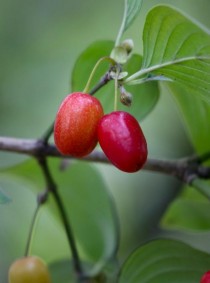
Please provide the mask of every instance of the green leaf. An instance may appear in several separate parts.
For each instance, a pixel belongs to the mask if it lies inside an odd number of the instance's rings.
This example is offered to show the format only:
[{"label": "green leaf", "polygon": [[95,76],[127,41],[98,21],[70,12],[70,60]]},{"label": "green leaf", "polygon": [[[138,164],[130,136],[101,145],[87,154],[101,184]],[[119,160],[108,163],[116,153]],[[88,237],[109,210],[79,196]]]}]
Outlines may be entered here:
[{"label": "green leaf", "polygon": [[126,3],[125,8],[125,13],[126,17],[125,22],[124,31],[129,27],[135,18],[138,14],[141,8],[143,0],[125,0]]},{"label": "green leaf", "polygon": [[192,230],[174,229],[161,229],[158,234],[158,238],[162,238],[180,241],[194,248],[204,252],[210,253],[209,240],[210,236],[210,232],[208,231],[196,231]]},{"label": "green leaf", "polygon": [[124,13],[122,22],[116,41],[115,46],[118,46],[120,42],[120,40],[123,34],[131,24],[140,11],[143,0],[125,0],[124,3]]},{"label": "green leaf", "polygon": [[127,79],[129,81],[136,79],[140,77],[150,75],[159,77],[160,76],[164,76],[182,85],[186,86],[209,102],[210,102],[210,80],[209,76],[210,70],[210,37],[209,32],[178,11],[168,6],[157,6],[148,13],[145,24],[143,34],[143,46],[144,50],[143,59],[141,70]]},{"label": "green leaf", "polygon": [[[50,264],[49,267],[50,272],[52,279],[52,283],[62,282],[63,283],[73,283],[78,282],[75,272],[73,268],[73,263],[72,261],[68,259],[63,259],[65,260],[56,261]],[[118,263],[110,261],[112,262],[107,264],[109,265],[107,267],[106,265],[102,271],[95,275],[90,275],[91,279],[88,281],[97,283],[114,282],[113,279],[115,276],[116,272],[118,269]],[[83,263],[83,265],[86,265],[86,269],[91,269],[89,268],[87,263]]]},{"label": "green leaf", "polygon": [[5,204],[11,201],[10,197],[8,197],[6,193],[2,190],[0,188],[0,204]]},{"label": "green leaf", "polygon": [[[180,198],[177,198],[172,204],[168,210],[162,221],[162,225],[165,227],[169,227],[185,229],[204,230],[210,230],[210,224],[209,220],[210,210],[210,205],[209,201],[201,200],[200,201],[196,200]],[[210,185],[209,188],[210,190]]]},{"label": "green leaf", "polygon": [[148,243],[135,251],[128,259],[125,263],[120,274],[119,283],[161,283],[165,282],[176,283],[198,283],[203,273],[209,270],[210,262],[210,258],[209,254],[204,253],[193,248],[181,242],[170,240],[157,240]]},{"label": "green leaf", "polygon": [[[74,66],[71,77],[71,90],[74,91],[82,91],[85,87],[89,77],[95,65],[100,58],[104,57],[109,55],[114,45],[114,41],[105,40],[103,41],[97,41],[93,43],[84,50],[77,59],[74,65]],[[100,65],[92,81],[92,87],[96,85],[98,83],[101,78],[109,69],[109,64],[105,63],[101,64]]]},{"label": "green leaf", "polygon": [[54,174],[56,175],[60,193],[69,218],[72,224],[74,234],[78,243],[81,248],[82,260],[88,262],[92,266],[91,270],[87,270],[88,273],[94,273],[99,271],[107,261],[114,256],[118,245],[118,222],[114,204],[106,186],[99,172],[92,166],[84,162],[77,162],[72,164],[65,172],[58,172],[59,168],[54,167]]},{"label": "green leaf", "polygon": [[192,183],[192,187],[193,186],[205,196],[210,200],[210,182],[206,180],[199,179],[195,179]]},{"label": "green leaf", "polygon": [[[79,57],[76,62],[73,70],[71,83],[72,91],[80,91],[84,89],[87,81],[92,70],[97,61],[101,58],[109,55],[111,51],[114,44],[112,41],[97,41],[89,46]],[[153,108],[156,104],[158,100],[159,96],[159,91],[157,82],[153,81],[142,85],[126,86],[126,90],[130,91],[133,96],[133,103],[131,107],[126,107],[120,103],[118,103],[118,109],[130,112],[132,114],[139,120],[143,119]],[[115,82],[111,81],[99,90],[95,95],[101,102],[103,106],[105,114],[106,113],[112,112],[114,108],[114,83]],[[131,74],[137,71],[142,63],[142,58],[140,55],[134,54],[130,59],[124,66],[123,71],[127,72]],[[106,63],[102,63],[104,64],[100,65],[93,79],[91,87],[95,86],[100,80],[103,75],[109,70],[109,65]]]},{"label": "green leaf", "polygon": [[190,89],[180,87],[176,84],[171,83],[167,83],[167,86],[172,95],[175,99],[177,103],[179,109],[185,123],[186,129],[190,139],[197,153],[202,154],[206,152],[210,151],[209,135],[210,131],[210,105],[195,95],[193,93]]},{"label": "green leaf", "polygon": [[[68,168],[64,171],[60,170],[60,160],[50,159],[50,168],[57,185],[59,192],[64,204],[65,209],[73,230],[82,260],[89,263],[90,270],[87,270],[88,273],[95,273],[99,271],[108,260],[114,257],[119,242],[118,227],[118,218],[112,198],[109,194],[108,189],[101,176],[94,166],[90,165],[86,162],[72,162]],[[38,164],[31,160],[23,164],[7,170],[11,176],[17,176],[24,180],[28,189],[38,192],[44,188],[43,177],[40,171]],[[46,213],[50,215],[56,223],[54,234],[58,233],[62,230],[62,237],[65,232],[61,229],[62,225],[56,204],[51,200],[44,206]],[[66,245],[67,242],[62,240],[60,244],[63,250],[64,247],[66,252],[62,254],[66,257],[70,252]],[[34,243],[35,250],[39,248],[40,243],[37,239],[40,230],[37,226],[36,239],[38,244]],[[44,232],[43,226],[41,231]],[[58,244],[55,249],[59,248]]]},{"label": "green leaf", "polygon": [[73,283],[77,281],[77,280],[75,277],[75,273],[72,267],[73,267],[73,263],[68,259],[69,260],[64,260],[53,262],[53,263],[49,265],[49,270],[51,275],[52,281],[52,283],[62,282],[63,283]]},{"label": "green leaf", "polygon": [[[133,97],[133,101],[130,107],[129,108],[120,104],[119,107],[120,110],[127,111],[129,112],[136,117],[139,121],[146,117],[153,109],[157,103],[159,98],[159,90],[158,83],[155,81],[151,81],[144,84],[137,85],[133,85],[125,86],[127,90],[131,93]],[[130,59],[125,65],[124,68],[129,74],[134,73],[138,70],[139,67],[142,63],[142,58],[140,55],[134,54]]]}]

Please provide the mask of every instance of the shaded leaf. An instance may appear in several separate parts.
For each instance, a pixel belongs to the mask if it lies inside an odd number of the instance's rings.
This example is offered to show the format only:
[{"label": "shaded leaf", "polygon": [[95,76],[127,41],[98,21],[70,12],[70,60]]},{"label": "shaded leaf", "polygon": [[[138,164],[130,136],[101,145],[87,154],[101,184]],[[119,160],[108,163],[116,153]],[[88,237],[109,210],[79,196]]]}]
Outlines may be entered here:
[{"label": "shaded leaf", "polygon": [[178,83],[189,87],[191,91],[195,92],[205,99],[210,102],[210,81],[209,77],[210,69],[210,37],[209,32],[195,23],[175,9],[167,6],[157,6],[148,13],[144,27],[143,38],[143,46],[144,50],[143,59],[141,70],[126,80],[129,81],[147,75],[159,76],[164,76]]},{"label": "shaded leaf", "polygon": [[[159,90],[158,83],[155,81],[151,81],[144,84],[137,85],[133,85],[125,86],[127,90],[131,93],[133,97],[133,101],[130,108],[126,107],[121,104],[119,105],[119,109],[130,112],[130,113],[136,117],[139,121],[146,117],[153,109],[158,101],[159,97]],[[124,67],[126,71],[130,74],[135,73],[138,69],[139,67],[142,63],[142,58],[140,55],[134,54],[127,63]]]},{"label": "shaded leaf", "polygon": [[0,204],[5,204],[11,201],[10,197],[2,190],[0,188]]},{"label": "shaded leaf", "polygon": [[148,243],[136,250],[127,260],[122,268],[119,280],[120,283],[160,283],[164,282],[177,283],[195,283],[199,282],[201,276],[205,271],[209,270],[210,262],[210,255],[197,250],[181,242],[170,240],[161,240],[156,240]]},{"label": "shaded leaf", "polygon": [[76,162],[70,166],[68,170],[65,172],[56,173],[59,186],[59,190],[62,198],[69,218],[72,224],[74,234],[82,250],[83,257],[82,259],[92,265],[92,269],[86,271],[93,273],[97,272],[102,268],[106,261],[114,256],[118,245],[118,222],[114,204],[108,192],[106,185],[98,171],[92,166],[84,162]]},{"label": "shaded leaf", "polygon": [[178,198],[171,205],[167,212],[162,221],[162,225],[165,227],[182,228],[186,229],[203,230],[210,230],[210,223],[209,219],[210,211],[210,204],[208,201],[202,200],[199,201],[190,199]]},{"label": "shaded leaf", "polygon": [[141,8],[143,0],[125,0],[126,3],[125,8],[125,20],[124,31],[129,27],[135,18],[138,14]]},{"label": "shaded leaf", "polygon": [[167,229],[163,228],[165,229],[161,229],[158,234],[158,238],[164,238],[168,240],[169,239],[180,241],[197,249],[204,252],[210,253],[209,241],[210,235],[210,231],[195,231],[191,230],[175,229]]},{"label": "shaded leaf", "polygon": [[192,186],[193,186],[205,196],[210,200],[210,182],[206,180],[207,181],[200,179],[196,179],[192,182]]},{"label": "shaded leaf", "polygon": [[[101,58],[109,55],[114,45],[114,41],[104,40],[102,41],[97,41],[93,43],[84,50],[77,59],[74,65],[74,66],[71,77],[71,91],[81,91],[84,89],[90,75],[97,61]],[[99,81],[104,74],[109,70],[109,66],[110,65],[105,62],[101,64],[100,64],[95,75],[92,81],[91,87],[95,86]]]},{"label": "shaded leaf", "polygon": [[[77,282],[76,274],[75,273],[73,268],[73,263],[71,260],[67,259],[63,259],[63,260],[54,262],[49,265],[49,268],[52,279],[52,283],[62,282],[63,283],[73,283]],[[115,263],[111,262],[101,271],[97,274],[92,276],[89,277],[91,277],[90,281],[93,282],[103,283],[108,282],[114,282],[113,280],[114,276],[113,271],[116,275],[116,273],[118,266],[117,264],[117,267]],[[90,269],[90,265],[89,267],[88,264],[83,262],[83,266],[86,266],[85,269]],[[110,281],[108,280],[111,279]]]},{"label": "shaded leaf", "polygon": [[115,44],[115,46],[119,46],[121,38],[123,34],[126,30],[131,24],[140,11],[143,0],[124,0],[124,13],[122,21],[117,37]]},{"label": "shaded leaf", "polygon": [[172,83],[167,83],[167,87],[176,101],[187,130],[188,134],[193,146],[197,153],[202,154],[206,152],[210,151],[209,135],[210,131],[210,105],[195,95],[193,93],[190,89],[184,88]]},{"label": "shaded leaf", "polygon": [[[106,186],[99,172],[92,166],[85,162],[73,162],[66,171],[60,171],[60,160],[50,159],[50,167],[61,197],[74,233],[80,254],[83,261],[88,263],[92,270],[85,270],[89,273],[96,273],[101,269],[108,259],[114,257],[119,242],[118,227],[118,221],[114,204]],[[7,170],[11,176],[17,176],[23,180],[29,189],[38,192],[44,189],[43,177],[38,164],[31,160],[23,164]],[[54,222],[58,222],[54,226],[55,231],[51,228],[52,233],[57,234],[62,231],[61,236],[65,235],[56,204],[50,198],[48,203],[44,207],[46,212],[53,218]],[[55,248],[65,249],[64,257],[70,256],[70,251],[67,245],[67,239],[60,241],[61,248],[58,244]],[[40,243],[37,239],[40,233],[39,226],[37,226],[36,241],[33,245],[35,250],[39,249]],[[61,253],[53,254],[58,257]],[[45,246],[47,247],[46,242],[42,241]],[[48,232],[46,224],[46,234]],[[41,227],[43,232],[43,227]]]},{"label": "shaded leaf", "polygon": [[73,268],[72,269],[73,263],[69,260],[64,260],[60,261],[54,262],[49,265],[49,268],[52,280],[52,283],[62,282],[63,283],[72,283],[76,282],[75,274]]}]

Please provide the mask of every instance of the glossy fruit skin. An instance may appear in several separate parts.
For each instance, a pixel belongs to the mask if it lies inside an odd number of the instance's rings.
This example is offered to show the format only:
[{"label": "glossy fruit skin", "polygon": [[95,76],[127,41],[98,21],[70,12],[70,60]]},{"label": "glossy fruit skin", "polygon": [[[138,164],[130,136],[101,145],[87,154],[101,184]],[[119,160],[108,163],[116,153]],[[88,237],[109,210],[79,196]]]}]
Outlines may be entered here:
[{"label": "glossy fruit skin", "polygon": [[210,283],[210,271],[207,271],[201,278],[200,283]]},{"label": "glossy fruit skin", "polygon": [[39,257],[33,256],[28,256],[30,257],[25,257],[18,259],[10,266],[9,273],[9,283],[49,283],[51,282],[50,275],[48,269],[46,265]]},{"label": "glossy fruit skin", "polygon": [[54,140],[58,150],[65,155],[70,155],[76,157],[82,157],[89,154],[95,147],[98,141],[97,136],[97,125],[100,119],[103,115],[103,108],[99,100],[91,95],[79,92],[74,92],[76,93],[69,94],[63,101],[60,106],[56,116],[54,127]]},{"label": "glossy fruit skin", "polygon": [[126,112],[122,111],[116,111],[109,114],[103,116],[98,125],[98,139],[101,147],[108,159],[119,169],[125,172],[131,173],[140,170],[146,161],[148,152],[147,151],[147,143],[138,121],[130,114]]}]

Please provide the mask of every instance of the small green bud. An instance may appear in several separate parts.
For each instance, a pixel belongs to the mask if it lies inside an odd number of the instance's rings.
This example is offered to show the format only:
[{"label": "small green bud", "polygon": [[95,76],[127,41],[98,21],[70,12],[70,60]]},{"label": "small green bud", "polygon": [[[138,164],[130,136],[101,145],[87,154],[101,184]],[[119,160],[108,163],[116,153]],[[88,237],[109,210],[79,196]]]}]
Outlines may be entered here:
[{"label": "small green bud", "polygon": [[128,55],[129,54],[132,52],[132,51],[134,47],[134,44],[132,39],[127,39],[123,41],[121,45],[126,51]]}]

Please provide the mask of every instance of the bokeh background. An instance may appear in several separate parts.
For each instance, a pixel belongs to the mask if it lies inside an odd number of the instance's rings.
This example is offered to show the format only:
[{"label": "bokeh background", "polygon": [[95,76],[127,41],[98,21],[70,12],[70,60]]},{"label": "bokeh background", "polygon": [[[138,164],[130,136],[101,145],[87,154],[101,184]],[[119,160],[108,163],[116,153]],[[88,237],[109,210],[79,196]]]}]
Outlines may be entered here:
[{"label": "bokeh background", "polygon": [[[121,21],[123,12],[123,0],[89,0],[85,1],[79,0],[0,0],[0,135],[24,138],[37,138],[41,136],[52,122],[60,102],[70,91],[70,79],[73,66],[79,54],[91,43],[100,39],[108,39],[115,40]],[[116,201],[121,223],[122,239],[120,253],[122,257],[128,253],[138,241],[143,241],[154,220],[154,210],[158,210],[155,217],[159,218],[165,210],[169,200],[174,198],[180,186],[179,182],[170,177],[146,172],[132,175],[124,174],[109,166],[99,165],[98,168],[101,172]],[[185,156],[193,152],[185,127],[179,112],[173,100],[167,92],[163,90],[157,105],[151,114],[142,121],[142,126],[148,141],[149,157],[166,158],[175,158]],[[20,251],[22,247],[19,240],[28,228],[29,216],[24,213],[22,203],[25,199],[25,211],[31,211],[31,193],[15,184],[11,189],[16,195],[16,204],[10,204],[0,206],[0,278],[6,278],[6,269],[8,264]],[[125,33],[124,38],[133,38],[135,46],[135,52],[142,53],[142,29],[146,14],[152,6],[161,3],[173,5],[210,28],[209,12],[210,8],[210,0],[183,0],[172,1],[144,0],[141,12],[131,28]],[[0,153],[0,167],[4,168],[22,161],[27,157],[6,153]],[[6,180],[1,178],[0,185],[5,184]],[[15,213],[11,212],[11,205],[15,207]],[[161,197],[157,199],[157,191]],[[48,224],[51,221],[46,217]]]}]

